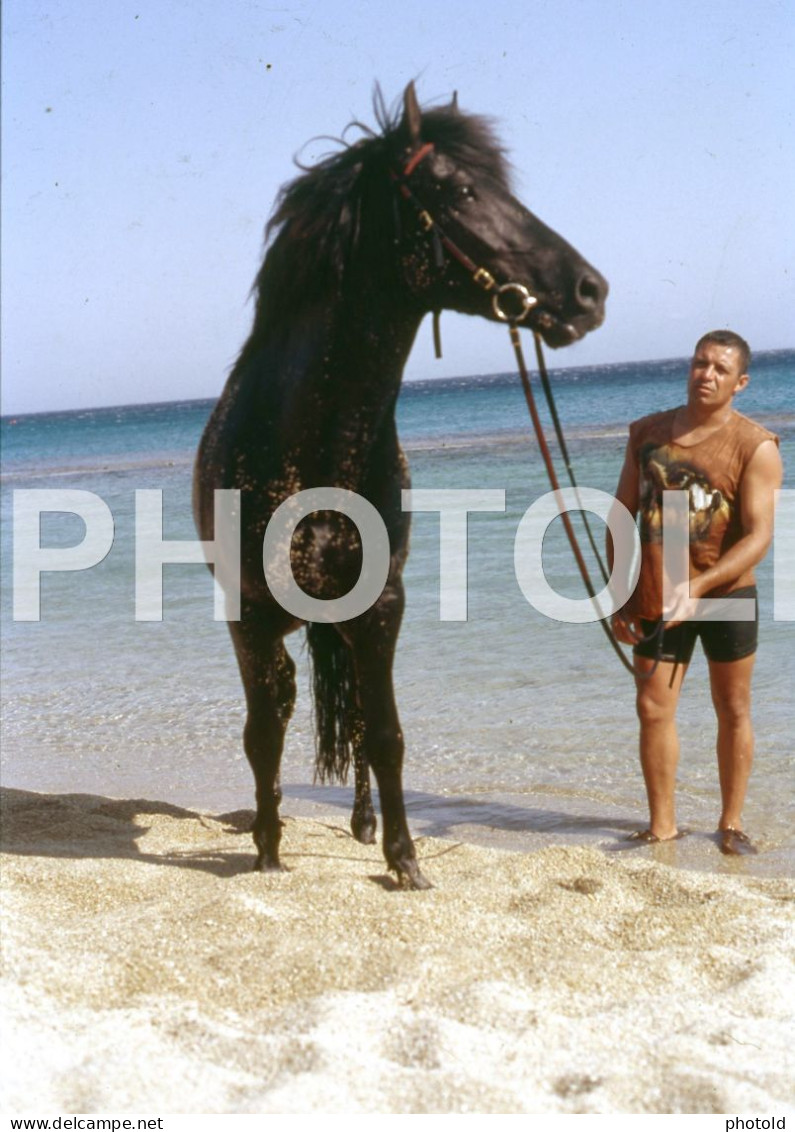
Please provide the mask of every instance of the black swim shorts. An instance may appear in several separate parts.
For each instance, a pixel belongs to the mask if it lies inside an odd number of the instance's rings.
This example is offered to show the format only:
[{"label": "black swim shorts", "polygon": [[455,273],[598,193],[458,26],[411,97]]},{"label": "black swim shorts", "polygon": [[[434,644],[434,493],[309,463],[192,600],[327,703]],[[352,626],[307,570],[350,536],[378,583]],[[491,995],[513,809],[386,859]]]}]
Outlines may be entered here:
[{"label": "black swim shorts", "polygon": [[757,590],[754,585],[733,590],[728,596],[734,598],[753,597],[755,602],[755,619],[747,621],[686,621],[659,633],[659,622],[641,620],[644,640],[633,648],[635,655],[685,665],[690,662],[697,637],[701,639],[703,649],[708,659],[717,662],[725,662],[743,659],[756,651],[758,638],[758,609]]}]

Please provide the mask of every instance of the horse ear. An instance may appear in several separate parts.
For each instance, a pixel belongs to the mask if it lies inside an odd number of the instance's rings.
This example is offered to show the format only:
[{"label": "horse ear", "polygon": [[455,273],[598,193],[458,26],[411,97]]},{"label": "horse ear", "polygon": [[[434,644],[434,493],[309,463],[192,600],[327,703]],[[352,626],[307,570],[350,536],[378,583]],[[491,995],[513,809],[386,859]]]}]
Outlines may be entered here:
[{"label": "horse ear", "polygon": [[414,82],[410,81],[404,90],[404,111],[401,123],[401,129],[407,137],[410,148],[415,149],[421,145],[421,112],[418,102]]}]

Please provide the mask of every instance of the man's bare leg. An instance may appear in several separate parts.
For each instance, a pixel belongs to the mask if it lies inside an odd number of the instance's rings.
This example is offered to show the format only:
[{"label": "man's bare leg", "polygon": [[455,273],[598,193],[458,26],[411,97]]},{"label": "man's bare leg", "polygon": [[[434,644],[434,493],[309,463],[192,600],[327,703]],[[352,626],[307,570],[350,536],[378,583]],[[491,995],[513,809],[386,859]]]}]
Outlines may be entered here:
[{"label": "man's bare leg", "polygon": [[[713,702],[718,720],[717,755],[722,804],[722,810],[718,826],[719,830],[742,832],[742,812],[753,760],[754,738],[751,720],[751,680],[755,658],[754,654],[736,661],[724,662],[709,661],[710,682]],[[743,834],[739,837],[723,836],[721,847],[725,853],[746,853],[756,851]]]},{"label": "man's bare leg", "polygon": [[661,661],[651,676],[643,677],[654,668],[654,660],[635,656],[637,696],[636,704],[640,727],[640,760],[646,788],[650,816],[649,839],[670,840],[678,835],[675,812],[675,796],[676,774],[679,756],[679,744],[675,717],[681,689],[687,666]]}]

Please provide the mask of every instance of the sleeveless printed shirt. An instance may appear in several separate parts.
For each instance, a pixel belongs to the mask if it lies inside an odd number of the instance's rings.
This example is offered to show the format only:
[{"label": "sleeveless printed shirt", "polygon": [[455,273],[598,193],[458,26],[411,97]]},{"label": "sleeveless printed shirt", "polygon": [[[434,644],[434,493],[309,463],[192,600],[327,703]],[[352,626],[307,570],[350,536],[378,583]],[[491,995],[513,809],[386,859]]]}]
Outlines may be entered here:
[{"label": "sleeveless printed shirt", "polygon": [[[748,463],[759,445],[766,440],[779,441],[777,436],[736,411],[724,426],[695,444],[683,445],[673,439],[674,420],[678,410],[673,409],[637,420],[630,425],[630,444],[639,468],[639,521],[641,545],[641,570],[637,588],[626,609],[634,616],[657,621],[662,615],[662,494],[664,490],[687,490],[689,499],[690,554],[690,578],[695,577],[710,567],[743,537],[741,510],[742,479]],[[714,589],[705,596],[718,597],[754,583],[753,571],[749,570],[732,583]]]}]

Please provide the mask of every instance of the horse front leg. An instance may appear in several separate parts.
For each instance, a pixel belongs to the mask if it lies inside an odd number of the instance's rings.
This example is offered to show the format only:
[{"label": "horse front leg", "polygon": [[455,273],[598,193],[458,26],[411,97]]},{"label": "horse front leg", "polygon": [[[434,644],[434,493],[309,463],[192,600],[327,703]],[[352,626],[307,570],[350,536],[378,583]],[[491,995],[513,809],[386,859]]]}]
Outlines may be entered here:
[{"label": "horse front leg", "polygon": [[396,874],[400,886],[407,889],[426,889],[432,887],[421,873],[407,823],[402,782],[404,742],[394,698],[391,670],[371,671],[360,690],[365,729],[364,738],[365,756],[374,773],[378,785],[382,817],[384,854],[387,864]]},{"label": "horse front leg", "polygon": [[363,748],[363,724],[355,737],[353,754],[355,785],[354,803],[351,816],[351,830],[356,840],[363,844],[374,844],[376,836],[377,823],[372,801],[369,768]]},{"label": "horse front leg", "polygon": [[362,719],[362,755],[373,771],[378,785],[382,818],[383,851],[388,867],[395,872],[401,888],[421,890],[432,887],[420,871],[406,818],[402,781],[404,741],[394,696],[392,673],[393,655],[402,613],[402,590],[395,586],[390,593],[385,593],[375,607],[362,618],[348,623],[344,628],[355,663],[358,705]]},{"label": "horse front leg", "polygon": [[285,733],[295,702],[295,666],[280,638],[275,638],[260,626],[255,626],[243,622],[230,624],[246,695],[247,717],[244,729],[244,748],[255,778],[256,792],[256,814],[252,829],[257,854],[255,871],[277,870],[282,868],[279,855],[282,825],[278,812],[281,795],[279,772]]}]

